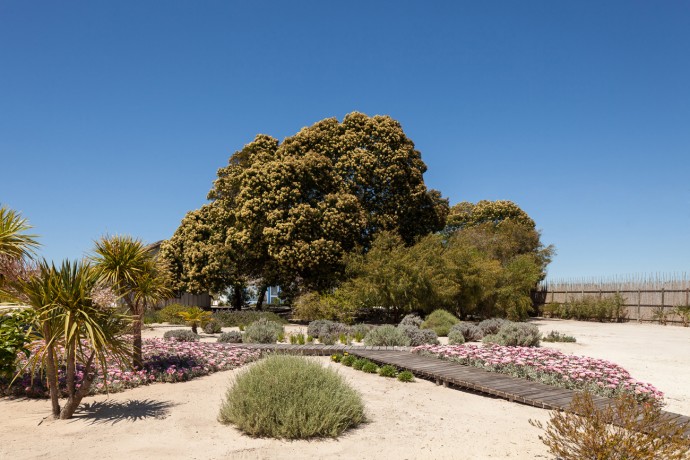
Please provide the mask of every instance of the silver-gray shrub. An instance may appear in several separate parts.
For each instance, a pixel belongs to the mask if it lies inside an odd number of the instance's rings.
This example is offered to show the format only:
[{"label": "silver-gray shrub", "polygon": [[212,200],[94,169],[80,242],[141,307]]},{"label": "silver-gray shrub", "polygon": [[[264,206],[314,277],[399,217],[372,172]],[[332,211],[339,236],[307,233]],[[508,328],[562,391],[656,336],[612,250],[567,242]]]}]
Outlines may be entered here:
[{"label": "silver-gray shrub", "polygon": [[221,334],[217,340],[217,342],[222,343],[242,343],[242,333],[238,331],[230,331]]},{"label": "silver-gray shrub", "polygon": [[420,328],[423,321],[421,317],[416,314],[408,314],[400,321],[399,326],[410,326],[418,328]]},{"label": "silver-gray shrub", "polygon": [[470,322],[460,322],[452,327],[450,331],[457,331],[461,333],[463,337],[466,342],[473,341],[479,341],[483,338],[484,334],[480,327]]},{"label": "silver-gray shrub", "polygon": [[263,318],[248,325],[243,338],[243,342],[248,343],[273,343],[277,342],[279,335],[283,333],[283,325]]},{"label": "silver-gray shrub", "polygon": [[495,344],[506,346],[538,347],[541,339],[541,334],[535,325],[526,323],[518,323],[508,322],[501,327],[497,334],[490,335],[486,335],[483,340],[484,343]]},{"label": "silver-gray shrub", "polygon": [[341,334],[349,334],[349,327],[343,323],[327,320],[316,320],[309,323],[307,331],[307,334],[315,338],[319,338],[323,335],[333,335],[338,336]]},{"label": "silver-gray shrub", "polygon": [[410,341],[409,346],[418,346],[422,345],[429,344],[435,345],[439,343],[437,334],[433,330],[429,329],[421,329],[418,327],[407,325],[401,325],[397,327],[399,328]]},{"label": "silver-gray shrub", "polygon": [[404,332],[399,328],[392,325],[383,325],[373,329],[364,337],[364,343],[369,346],[410,346],[410,340]]},{"label": "silver-gray shrub", "polygon": [[176,329],[174,330],[166,331],[163,336],[166,340],[182,342],[195,342],[199,341],[199,335],[198,335],[187,329]]},{"label": "silver-gray shrub", "polygon": [[496,334],[499,330],[503,324],[510,322],[504,319],[498,318],[490,318],[492,319],[487,319],[480,322],[478,326],[482,331],[484,335]]}]

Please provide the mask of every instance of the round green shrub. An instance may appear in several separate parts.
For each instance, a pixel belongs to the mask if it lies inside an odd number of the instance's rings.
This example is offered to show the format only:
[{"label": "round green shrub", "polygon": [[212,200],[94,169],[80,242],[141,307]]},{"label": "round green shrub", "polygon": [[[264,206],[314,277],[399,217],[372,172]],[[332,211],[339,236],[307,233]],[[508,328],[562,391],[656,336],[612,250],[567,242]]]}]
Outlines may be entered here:
[{"label": "round green shrub", "polygon": [[451,327],[459,322],[459,319],[449,312],[445,310],[437,309],[430,314],[422,324],[421,329],[432,329],[439,337],[448,335]]},{"label": "round green shrub", "polygon": [[449,331],[448,336],[448,343],[451,345],[460,345],[465,343],[465,339],[463,333],[459,330],[454,327]]},{"label": "round green shrub", "polygon": [[262,318],[247,326],[243,339],[243,343],[276,343],[280,335],[283,334],[283,325],[269,320]]},{"label": "round green shrub", "polygon": [[173,341],[186,342],[198,342],[200,336],[187,329],[176,329],[174,330],[166,331],[163,336],[164,339]]},{"label": "round green shrub", "polygon": [[361,369],[363,372],[370,373],[377,373],[378,371],[378,366],[374,363],[369,361],[364,364]]},{"label": "round green shrub", "polygon": [[179,313],[187,311],[189,307],[179,304],[169,304],[162,308],[158,313],[158,318],[163,322],[179,325],[184,324],[184,320],[179,316]]},{"label": "round green shrub", "polygon": [[383,377],[396,377],[398,373],[397,368],[391,365],[383,365],[379,370],[379,375]]},{"label": "round green shrub", "polygon": [[406,382],[410,382],[414,381],[414,375],[409,371],[403,371],[399,373],[398,372],[397,378],[399,381]]},{"label": "round green shrub", "polygon": [[218,338],[216,342],[223,343],[242,343],[242,333],[238,331],[230,331],[221,334]]},{"label": "round green shrub", "polygon": [[222,331],[222,325],[219,321],[215,320],[211,320],[205,325],[204,325],[203,329],[204,333],[209,334],[214,334],[221,333]]},{"label": "round green shrub", "polygon": [[343,360],[343,355],[339,353],[331,355],[331,360],[335,362],[341,362],[342,358]]},{"label": "round green shrub", "polygon": [[391,325],[384,325],[373,329],[364,337],[364,343],[369,346],[410,346],[410,340],[401,329]]},{"label": "round green shrub", "polygon": [[352,368],[357,370],[361,370],[364,365],[368,362],[368,360],[360,358],[358,358],[354,360],[352,364]]},{"label": "round green shrub", "polygon": [[354,361],[356,360],[355,356],[351,355],[346,355],[341,359],[340,363],[344,365],[349,367],[353,366]]},{"label": "round green shrub", "polygon": [[237,377],[233,386],[229,388],[218,419],[223,423],[231,423],[248,435],[290,439],[300,439],[316,437],[336,437],[349,428],[355,427],[365,420],[364,407],[361,397],[336,371],[323,367],[318,363],[302,357],[279,355],[273,355],[248,368]]}]

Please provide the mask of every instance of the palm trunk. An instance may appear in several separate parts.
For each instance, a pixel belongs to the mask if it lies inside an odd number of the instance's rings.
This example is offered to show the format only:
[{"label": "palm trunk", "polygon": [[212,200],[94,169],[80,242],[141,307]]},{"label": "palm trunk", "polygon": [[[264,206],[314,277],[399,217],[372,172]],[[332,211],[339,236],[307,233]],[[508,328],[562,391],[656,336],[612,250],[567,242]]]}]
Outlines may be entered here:
[{"label": "palm trunk", "polygon": [[256,306],[256,310],[262,310],[264,301],[265,301],[266,294],[268,287],[266,284],[262,283],[259,288],[259,289]]},{"label": "palm trunk", "polygon": [[[57,362],[54,349],[55,345],[51,345],[47,351],[46,360],[47,360],[46,367],[46,375],[52,407],[52,415],[57,419],[60,415],[59,394],[58,381]],[[46,334],[44,337],[48,337]],[[44,333],[48,331],[44,331]]]},{"label": "palm trunk", "polygon": [[242,293],[242,286],[240,285],[233,285],[232,308],[237,311],[241,310],[243,302]]},{"label": "palm trunk", "polygon": [[139,311],[134,314],[134,318],[132,326],[133,328],[133,367],[136,369],[143,369],[142,341],[142,329],[143,311]]},{"label": "palm trunk", "polygon": [[72,369],[71,379],[68,371],[68,381],[72,381],[72,386],[68,388],[68,399],[58,417],[63,420],[72,418],[74,413],[80,404],[84,396],[88,394],[91,385],[96,375],[92,368],[95,352],[92,353],[85,365],[84,374],[84,378],[80,387],[77,391],[74,384],[75,381],[74,374],[76,367],[75,365]]}]

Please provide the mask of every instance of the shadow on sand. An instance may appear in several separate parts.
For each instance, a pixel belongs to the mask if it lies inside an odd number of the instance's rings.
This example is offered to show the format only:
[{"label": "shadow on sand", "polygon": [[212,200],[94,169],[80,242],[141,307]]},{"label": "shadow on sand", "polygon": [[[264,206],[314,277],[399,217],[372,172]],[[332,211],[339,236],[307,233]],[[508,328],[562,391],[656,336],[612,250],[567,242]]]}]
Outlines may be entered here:
[{"label": "shadow on sand", "polygon": [[151,418],[160,419],[166,418],[170,409],[176,405],[169,401],[146,400],[131,400],[120,402],[109,400],[84,404],[76,411],[73,418],[80,420],[89,421],[93,424],[98,423],[110,423],[114,424],[123,421],[127,421],[134,422]]}]

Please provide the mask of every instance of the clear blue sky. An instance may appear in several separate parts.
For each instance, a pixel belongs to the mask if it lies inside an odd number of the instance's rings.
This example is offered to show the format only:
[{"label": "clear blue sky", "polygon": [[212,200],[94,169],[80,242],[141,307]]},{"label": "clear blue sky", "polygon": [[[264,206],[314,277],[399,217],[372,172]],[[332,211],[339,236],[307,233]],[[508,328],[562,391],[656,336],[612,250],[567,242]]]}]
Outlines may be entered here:
[{"label": "clear blue sky", "polygon": [[282,139],[325,117],[341,117],[352,111],[390,115],[400,121],[428,165],[425,181],[453,202],[504,199],[514,200],[536,220],[545,242],[554,244],[559,252],[548,272],[552,277],[690,271],[690,2],[681,1],[549,1],[464,2],[188,1],[0,1],[0,11],[0,202],[21,211],[36,228],[46,259],[79,258],[102,233],[128,233],[150,242],[171,236],[186,212],[202,205],[218,167],[225,165],[230,154],[262,132]]}]

